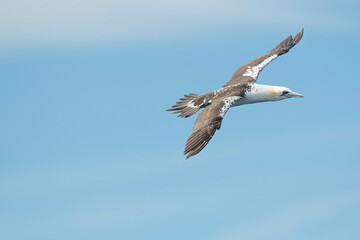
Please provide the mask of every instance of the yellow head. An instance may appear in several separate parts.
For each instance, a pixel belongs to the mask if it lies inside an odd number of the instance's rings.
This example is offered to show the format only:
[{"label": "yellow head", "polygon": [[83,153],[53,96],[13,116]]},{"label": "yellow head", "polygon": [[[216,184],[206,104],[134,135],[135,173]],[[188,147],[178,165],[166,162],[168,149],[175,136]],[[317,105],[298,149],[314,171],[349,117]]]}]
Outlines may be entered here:
[{"label": "yellow head", "polygon": [[272,99],[269,101],[277,101],[289,98],[296,97],[304,97],[304,96],[298,93],[294,92],[288,88],[279,86],[268,86],[268,88],[266,90],[266,94],[267,94],[269,99]]}]

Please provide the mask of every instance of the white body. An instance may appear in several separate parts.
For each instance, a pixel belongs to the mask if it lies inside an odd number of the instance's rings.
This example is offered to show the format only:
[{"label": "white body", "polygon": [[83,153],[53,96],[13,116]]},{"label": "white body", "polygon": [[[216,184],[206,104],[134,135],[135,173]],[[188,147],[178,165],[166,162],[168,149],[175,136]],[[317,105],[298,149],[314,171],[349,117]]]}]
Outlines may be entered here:
[{"label": "white body", "polygon": [[284,98],[279,98],[277,93],[276,95],[276,93],[279,87],[272,86],[266,85],[262,85],[254,83],[255,84],[252,84],[250,89],[246,92],[244,97],[237,100],[232,106],[237,106],[245,104],[249,104],[261,102],[271,101],[275,101],[283,99]]}]

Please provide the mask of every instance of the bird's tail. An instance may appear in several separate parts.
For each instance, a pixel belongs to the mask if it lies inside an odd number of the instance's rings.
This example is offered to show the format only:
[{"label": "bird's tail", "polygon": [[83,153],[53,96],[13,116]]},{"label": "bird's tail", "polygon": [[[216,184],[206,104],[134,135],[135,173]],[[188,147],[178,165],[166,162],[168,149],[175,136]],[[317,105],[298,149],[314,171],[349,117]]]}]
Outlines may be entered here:
[{"label": "bird's tail", "polygon": [[181,113],[177,116],[186,118],[189,117],[197,112],[202,106],[203,105],[199,98],[199,96],[201,96],[202,95],[191,93],[187,95],[184,95],[184,98],[180,98],[180,101],[179,101],[169,109],[165,110],[168,111],[176,111],[172,113]]}]

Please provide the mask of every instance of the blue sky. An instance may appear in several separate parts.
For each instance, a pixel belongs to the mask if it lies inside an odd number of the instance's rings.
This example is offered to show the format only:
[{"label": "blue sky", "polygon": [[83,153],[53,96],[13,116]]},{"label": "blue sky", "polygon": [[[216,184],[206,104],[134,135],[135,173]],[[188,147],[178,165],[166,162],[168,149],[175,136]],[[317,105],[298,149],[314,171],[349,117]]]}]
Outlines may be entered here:
[{"label": "blue sky", "polygon": [[[359,2],[353,1],[261,1],[254,2],[228,1],[66,1],[57,2],[14,0],[0,3],[0,159],[0,239],[17,239],[203,239],[218,240],[247,239],[251,240],[314,239],[359,239],[360,203],[359,173],[360,135],[360,116],[358,94],[360,84],[357,76],[360,34]],[[232,108],[227,114],[221,129],[200,154],[186,161],[181,153],[196,117],[180,119],[164,111],[186,93],[206,93],[222,86],[239,66],[271,49],[290,34],[296,34],[303,26],[305,31],[302,41],[287,54],[275,60],[260,74],[259,83],[286,86],[302,94],[306,98]]]}]

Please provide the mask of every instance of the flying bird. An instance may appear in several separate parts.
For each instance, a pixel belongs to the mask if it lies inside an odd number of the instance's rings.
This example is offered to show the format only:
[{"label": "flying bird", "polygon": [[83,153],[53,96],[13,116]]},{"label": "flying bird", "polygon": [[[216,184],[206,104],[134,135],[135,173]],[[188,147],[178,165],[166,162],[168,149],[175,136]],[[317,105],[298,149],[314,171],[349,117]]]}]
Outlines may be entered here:
[{"label": "flying bird", "polygon": [[259,73],[272,61],[279,56],[285,54],[301,40],[304,29],[293,37],[289,36],[273,49],[265,54],[245,64],[237,69],[234,73],[231,80],[218,90],[205,94],[196,94],[192,93],[187,95],[166,111],[175,111],[172,113],[179,113],[178,117],[182,117],[187,118],[194,114],[199,110],[205,108],[199,114],[193,127],[192,133],[187,140],[184,152],[186,159],[199,153],[209,142],[215,133],[215,131],[220,129],[223,118],[230,107],[254,103],[272,101],[277,101],[294,97],[304,97],[301,94],[293,92],[289,88],[280,86],[262,85],[256,83]]}]

